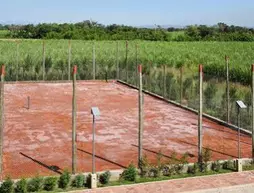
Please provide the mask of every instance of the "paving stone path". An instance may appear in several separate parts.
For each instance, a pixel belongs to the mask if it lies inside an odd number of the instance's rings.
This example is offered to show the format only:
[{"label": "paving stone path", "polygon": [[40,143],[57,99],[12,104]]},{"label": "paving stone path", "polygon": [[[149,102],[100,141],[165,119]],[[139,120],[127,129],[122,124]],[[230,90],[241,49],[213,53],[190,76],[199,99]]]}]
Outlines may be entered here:
[{"label": "paving stone path", "polygon": [[88,193],[158,193],[191,192],[213,193],[222,192],[228,192],[232,193],[239,192],[249,193],[250,192],[254,192],[254,171],[248,171],[250,172],[235,173],[225,174],[210,176],[197,177],[185,179],[180,179],[168,181],[156,182],[124,186],[103,188],[99,188],[95,190],[86,190],[81,192]]}]

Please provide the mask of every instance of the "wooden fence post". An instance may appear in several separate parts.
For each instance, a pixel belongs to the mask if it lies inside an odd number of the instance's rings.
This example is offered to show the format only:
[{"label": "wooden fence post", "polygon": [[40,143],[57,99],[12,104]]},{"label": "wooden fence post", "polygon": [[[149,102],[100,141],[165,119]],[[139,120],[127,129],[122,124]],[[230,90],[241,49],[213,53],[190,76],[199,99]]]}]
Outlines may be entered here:
[{"label": "wooden fence post", "polygon": [[0,97],[0,106],[1,104],[0,111],[0,128],[1,126],[0,131],[0,168],[1,180],[4,180],[2,179],[3,175],[3,141],[4,135],[3,137],[4,129],[4,83],[5,71],[5,67],[6,66],[2,65],[1,70],[1,80]]},{"label": "wooden fence post", "polygon": [[140,169],[141,167],[141,163],[143,155],[142,153],[143,147],[143,142],[142,144],[143,138],[143,93],[142,76],[142,65],[140,65],[138,66],[139,76],[139,127],[138,150],[138,165]]},{"label": "wooden fence post", "polygon": [[203,114],[203,66],[201,65],[199,65],[199,111],[198,116],[199,114],[198,123],[198,159],[199,163],[202,163],[202,137],[203,139],[202,130],[202,126],[203,120],[202,122]]},{"label": "wooden fence post", "polygon": [[76,64],[73,68],[73,89],[72,106],[72,173],[75,174],[76,172],[76,161],[77,163],[76,156],[76,77],[77,71],[77,67]]}]

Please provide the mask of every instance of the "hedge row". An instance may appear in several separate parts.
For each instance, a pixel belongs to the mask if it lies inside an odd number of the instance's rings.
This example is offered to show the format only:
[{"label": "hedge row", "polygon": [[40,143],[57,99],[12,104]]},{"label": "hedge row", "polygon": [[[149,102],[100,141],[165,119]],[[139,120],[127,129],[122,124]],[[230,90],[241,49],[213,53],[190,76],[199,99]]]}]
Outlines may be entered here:
[{"label": "hedge row", "polygon": [[[76,175],[73,179],[68,171],[64,171],[59,178],[54,176],[44,178],[39,176],[37,176],[33,178],[28,180],[23,178],[15,183],[10,177],[7,177],[5,181],[1,184],[0,191],[0,193],[23,193],[32,192],[49,191],[53,191],[57,189],[63,189],[61,190],[72,189],[77,189],[81,188],[90,187],[90,175],[86,176],[82,174]],[[102,184],[107,184],[109,181],[111,175],[109,171],[106,172],[99,175],[99,182]]]}]

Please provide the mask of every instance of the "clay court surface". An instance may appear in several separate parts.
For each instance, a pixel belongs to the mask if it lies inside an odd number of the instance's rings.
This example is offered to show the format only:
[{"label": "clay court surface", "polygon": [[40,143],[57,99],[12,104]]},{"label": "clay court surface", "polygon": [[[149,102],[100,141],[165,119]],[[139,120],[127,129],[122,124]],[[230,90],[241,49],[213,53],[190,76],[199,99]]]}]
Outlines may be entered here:
[{"label": "clay court surface", "polygon": [[[65,169],[71,169],[71,143],[72,83],[15,83],[13,84],[5,84],[5,111],[3,172],[5,176],[10,175],[14,178],[33,176],[37,174],[44,175],[54,175],[61,172]],[[125,168],[132,161],[136,164],[138,151],[137,145],[138,141],[138,91],[130,88],[119,83],[94,81],[83,81],[77,83],[77,152],[78,156],[77,167],[79,172],[90,172],[92,164],[92,117],[90,112],[91,106],[99,106],[102,115],[96,124],[96,171]],[[145,102],[144,111],[145,116],[144,131],[144,152],[152,162],[155,162],[157,153],[161,150],[164,156],[163,160],[168,161],[172,152],[175,151],[179,157],[187,151],[190,155],[190,161],[197,161],[197,128],[198,120],[195,114],[148,95],[143,98]],[[204,118],[204,147],[212,149],[213,160],[237,157],[237,132],[208,120]],[[251,157],[251,137],[241,134],[242,157]],[[30,96],[31,107],[27,110],[27,96]]]}]

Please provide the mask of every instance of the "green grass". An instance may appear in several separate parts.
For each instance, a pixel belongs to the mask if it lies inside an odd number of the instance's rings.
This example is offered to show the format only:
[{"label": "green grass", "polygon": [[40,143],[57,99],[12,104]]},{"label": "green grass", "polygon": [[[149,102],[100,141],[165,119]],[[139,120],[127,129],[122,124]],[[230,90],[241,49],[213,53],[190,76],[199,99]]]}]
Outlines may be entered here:
[{"label": "green grass", "polygon": [[0,38],[7,38],[9,31],[7,30],[0,30]]},{"label": "green grass", "polygon": [[184,35],[186,33],[183,31],[177,31],[173,32],[169,32],[167,33],[171,34],[172,38],[174,39],[181,35]]},{"label": "green grass", "polygon": [[[138,43],[138,62],[145,65],[150,62],[155,66],[159,66],[163,64],[170,66],[175,66],[178,64],[184,64],[189,67],[196,69],[199,64],[209,65],[213,64],[220,65],[224,65],[224,55],[230,55],[230,66],[234,68],[249,68],[254,61],[254,57],[253,53],[254,49],[254,43],[238,42],[160,42],[138,41],[130,41],[129,43],[128,58],[129,64],[133,66],[134,64],[136,53],[135,47]],[[68,40],[45,40],[46,48],[46,56],[51,57],[53,61],[53,67],[57,67],[57,61],[61,60],[66,62],[68,58]],[[27,55],[31,56],[34,61],[42,61],[42,40],[23,40],[19,45],[19,62],[22,66]],[[110,63],[115,64],[116,58],[116,42],[112,41],[101,41],[96,43],[96,58],[98,62],[102,62],[106,64]],[[72,61],[81,61],[84,59],[88,59],[91,64],[92,58],[92,51],[93,41],[82,41],[76,40],[72,42]],[[10,65],[15,65],[17,61],[17,44],[12,41],[0,41],[0,61]],[[125,58],[125,41],[119,41],[119,60],[124,62]]]},{"label": "green grass", "polygon": [[163,181],[167,180],[180,179],[192,177],[204,176],[211,175],[221,174],[233,172],[232,170],[228,170],[222,169],[218,172],[213,171],[209,171],[205,173],[199,172],[195,174],[184,174],[174,175],[169,177],[165,176],[154,178],[139,178],[134,182],[127,181],[121,180],[117,181],[113,181],[106,185],[105,185],[101,187],[110,186],[115,186],[124,185],[135,184],[148,182]]},{"label": "green grass", "polygon": [[[118,56],[120,68],[125,68],[128,64],[128,70],[134,71],[136,67],[136,61],[146,66],[150,63],[154,68],[165,64],[170,67],[175,67],[183,64],[193,75],[197,75],[198,64],[202,64],[205,66],[217,66],[220,70],[224,68],[225,62],[224,57],[226,55],[230,56],[230,69],[238,69],[245,78],[246,72],[250,72],[250,66],[254,61],[254,42],[249,43],[247,42],[161,42],[139,41],[130,41],[128,44],[127,62],[126,59],[126,48],[125,41],[119,41]],[[42,40],[23,40],[18,44],[13,40],[0,40],[0,63],[6,64],[7,68],[16,73],[18,68],[20,75],[24,70],[28,73],[34,74],[35,68],[41,70],[43,57],[42,52]],[[66,70],[68,66],[68,40],[45,40],[46,58],[50,58],[51,62],[49,68],[51,72],[59,73],[59,69],[64,71],[64,76],[66,79]],[[88,41],[72,40],[71,63],[76,65],[90,73],[92,72],[93,41]],[[95,42],[96,54],[96,60],[97,66],[101,69],[107,67],[116,70],[117,41],[99,41]],[[138,45],[137,54],[137,59],[136,56],[136,44]],[[60,79],[60,76],[55,76],[55,79]],[[177,32],[179,35],[181,32]],[[214,75],[215,71],[212,72]]]}]

